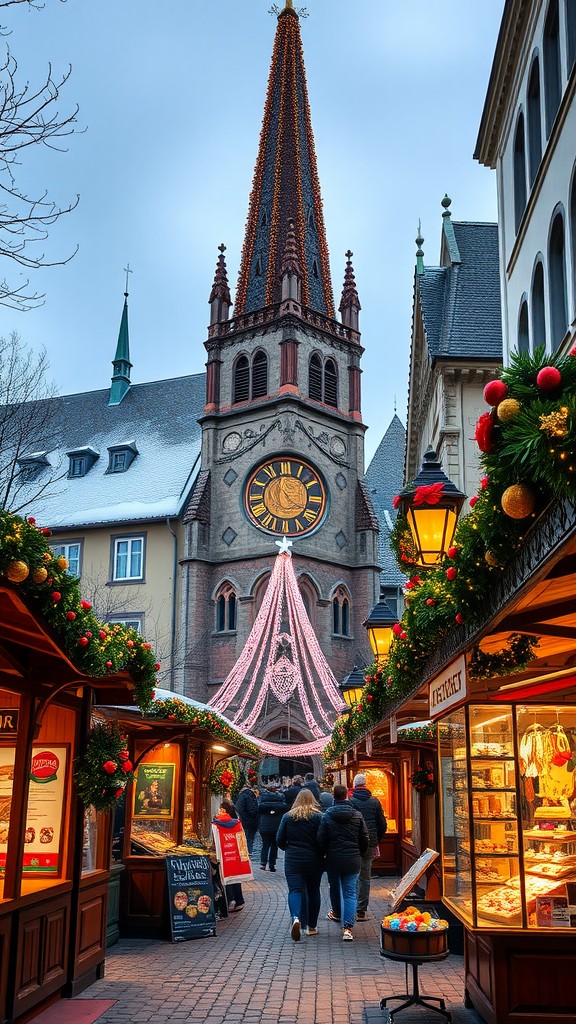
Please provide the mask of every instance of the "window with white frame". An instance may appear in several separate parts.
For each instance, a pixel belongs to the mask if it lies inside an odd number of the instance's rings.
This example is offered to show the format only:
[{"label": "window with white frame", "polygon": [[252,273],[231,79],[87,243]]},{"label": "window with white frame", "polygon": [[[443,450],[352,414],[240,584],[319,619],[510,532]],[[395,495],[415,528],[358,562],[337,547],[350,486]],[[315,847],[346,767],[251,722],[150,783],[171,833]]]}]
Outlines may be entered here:
[{"label": "window with white frame", "polygon": [[128,537],[117,537],[113,539],[112,572],[112,581],[131,581],[142,580],[144,576],[144,536],[130,536]]},{"label": "window with white frame", "polygon": [[67,543],[58,543],[50,545],[55,557],[63,557],[67,559],[68,565],[67,574],[76,577],[80,577],[81,573],[81,565],[82,541],[71,541]]},{"label": "window with white frame", "polygon": [[139,634],[143,635],[143,613],[126,614],[110,616],[107,621],[111,625],[120,624],[127,629],[135,629]]}]

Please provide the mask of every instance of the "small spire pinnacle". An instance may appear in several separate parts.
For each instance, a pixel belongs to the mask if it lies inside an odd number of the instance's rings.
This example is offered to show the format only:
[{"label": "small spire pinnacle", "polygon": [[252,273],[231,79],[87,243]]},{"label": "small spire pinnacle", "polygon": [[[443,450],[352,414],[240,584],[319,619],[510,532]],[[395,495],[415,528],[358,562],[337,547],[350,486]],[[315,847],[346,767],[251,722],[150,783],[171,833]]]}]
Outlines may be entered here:
[{"label": "small spire pinnacle", "polygon": [[418,234],[415,240],[417,245],[416,257],[417,257],[416,273],[420,275],[424,273],[424,253],[422,247],[424,240],[421,231],[421,222],[419,218],[418,229]]},{"label": "small spire pinnacle", "polygon": [[301,279],[302,273],[297,248],[295,224],[293,219],[289,219],[289,223],[281,266],[281,275],[288,273],[296,274]]},{"label": "small spire pinnacle", "polygon": [[451,213],[450,208],[452,201],[450,197],[446,193],[443,199],[442,198],[441,204],[444,209],[443,215],[442,213],[443,218],[451,217]]},{"label": "small spire pinnacle", "polygon": [[[218,312],[217,318],[211,320],[212,323],[219,321],[228,319],[228,315],[229,309],[232,304],[229,287],[225,257],[226,246],[222,242],[218,248],[220,254],[217,261],[216,269],[212,288],[209,299],[209,302],[213,307],[213,313]],[[225,315],[221,315],[223,311],[223,307],[226,307]],[[216,303],[217,311],[214,307]]]},{"label": "small spire pinnacle", "polygon": [[128,293],[128,274],[133,272],[127,263],[127,268],[123,268],[126,275],[126,289],[124,293],[124,302],[116,350],[113,362],[113,371],[108,405],[119,405],[130,388],[130,372],[132,365],[130,361],[128,319],[128,307],[127,303]]},{"label": "small spire pinnacle", "polygon": [[343,288],[339,310],[342,315],[342,323],[346,326],[358,332],[358,314],[361,308],[356,285],[354,272],[351,260],[353,255],[352,251],[349,249],[345,254],[347,262],[346,263]]},{"label": "small spire pinnacle", "polygon": [[129,267],[129,263],[128,262],[126,268],[123,268],[126,274],[125,293],[124,291],[125,298],[128,298],[129,293],[128,290],[128,274],[134,273],[133,272],[133,270]]}]

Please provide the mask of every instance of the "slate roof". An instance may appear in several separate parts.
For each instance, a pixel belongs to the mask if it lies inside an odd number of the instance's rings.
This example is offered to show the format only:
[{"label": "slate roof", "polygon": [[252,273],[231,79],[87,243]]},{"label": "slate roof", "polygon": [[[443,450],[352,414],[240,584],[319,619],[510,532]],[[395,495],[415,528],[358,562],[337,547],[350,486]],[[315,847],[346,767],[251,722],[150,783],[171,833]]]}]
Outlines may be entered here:
[{"label": "slate roof", "polygon": [[379,544],[379,560],[382,568],[381,579],[381,586],[403,586],[406,577],[400,572],[390,545],[390,537],[397,514],[393,507],[393,498],[403,487],[404,462],[406,441],[406,431],[398,416],[395,414],[367,469],[364,480],[367,489],[380,525]]},{"label": "slate roof", "polygon": [[[149,521],[179,515],[188,499],[200,465],[201,429],[197,421],[203,410],[205,399],[205,373],[184,377],[133,385],[119,405],[109,406],[110,389],[63,396],[46,401],[54,402],[58,421],[58,437],[46,445],[52,476],[58,476],[26,511],[41,523],[54,529],[133,521]],[[85,476],[74,478],[67,477],[69,461],[65,453],[88,446],[97,451],[100,455]],[[108,448],[128,443],[135,445],[138,454],[126,472],[108,473]],[[30,483],[30,492],[37,495],[41,478]]]},{"label": "slate roof", "polygon": [[452,222],[461,262],[441,267],[425,267],[423,274],[417,276],[417,285],[429,352],[432,358],[502,359],[502,338],[498,238],[497,224],[466,222]]}]

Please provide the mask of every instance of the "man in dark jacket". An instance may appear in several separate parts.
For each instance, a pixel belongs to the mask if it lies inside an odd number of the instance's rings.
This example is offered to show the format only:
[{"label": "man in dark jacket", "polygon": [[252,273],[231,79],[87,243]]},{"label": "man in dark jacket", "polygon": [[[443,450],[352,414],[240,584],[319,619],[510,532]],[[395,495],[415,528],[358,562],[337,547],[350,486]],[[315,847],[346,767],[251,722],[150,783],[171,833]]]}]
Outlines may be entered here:
[{"label": "man in dark jacket", "polygon": [[270,785],[261,795],[259,801],[259,829],[262,840],[261,860],[260,867],[264,871],[268,864],[270,872],[275,872],[278,850],[276,835],[282,816],[286,811],[286,806],[283,796],[279,793],[277,785]]},{"label": "man in dark jacket", "polygon": [[350,802],[362,815],[367,827],[370,839],[369,848],[363,856],[358,883],[358,896],[357,921],[367,920],[367,910],[369,901],[372,864],[379,843],[387,831],[387,822],[379,800],[372,795],[366,784],[366,778],[364,774],[357,774],[353,781],[353,791],[350,797]]},{"label": "man in dark jacket", "polygon": [[[339,920],[339,915],[333,912],[341,906],[341,917],[343,928],[342,937],[343,941],[353,941],[353,926],[356,918],[357,902],[357,885],[362,859],[369,847],[370,840],[368,831],[363,817],[346,798],[347,791],[345,786],[337,785],[333,789],[334,804],[323,813],[318,831],[317,841],[321,850],[326,856],[326,868],[329,878],[333,911],[329,917],[333,920]],[[340,902],[336,902],[336,891]]]},{"label": "man in dark jacket", "polygon": [[313,773],[306,773],[304,780],[304,787],[310,790],[313,794],[317,802],[320,803],[320,790],[318,785],[314,777]]},{"label": "man in dark jacket", "polygon": [[255,837],[258,830],[259,820],[259,812],[258,799],[252,786],[246,784],[240,792],[237,798],[235,805],[245,833],[249,855],[251,856]]},{"label": "man in dark jacket", "polygon": [[303,787],[303,778],[299,775],[295,775],[292,780],[292,784],[284,791],[284,798],[288,812],[290,811],[297,796]]}]

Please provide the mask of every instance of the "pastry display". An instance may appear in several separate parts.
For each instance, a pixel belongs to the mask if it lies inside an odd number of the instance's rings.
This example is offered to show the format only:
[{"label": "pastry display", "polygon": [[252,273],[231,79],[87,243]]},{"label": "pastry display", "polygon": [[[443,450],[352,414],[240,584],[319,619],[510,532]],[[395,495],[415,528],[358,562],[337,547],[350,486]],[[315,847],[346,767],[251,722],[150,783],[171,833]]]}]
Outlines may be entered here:
[{"label": "pastry display", "polygon": [[11,805],[11,796],[0,796],[0,821],[9,821],[10,817]]},{"label": "pastry display", "polygon": [[521,916],[521,899],[520,892],[506,886],[502,886],[483,895],[477,900],[477,909],[480,916],[503,922]]}]

